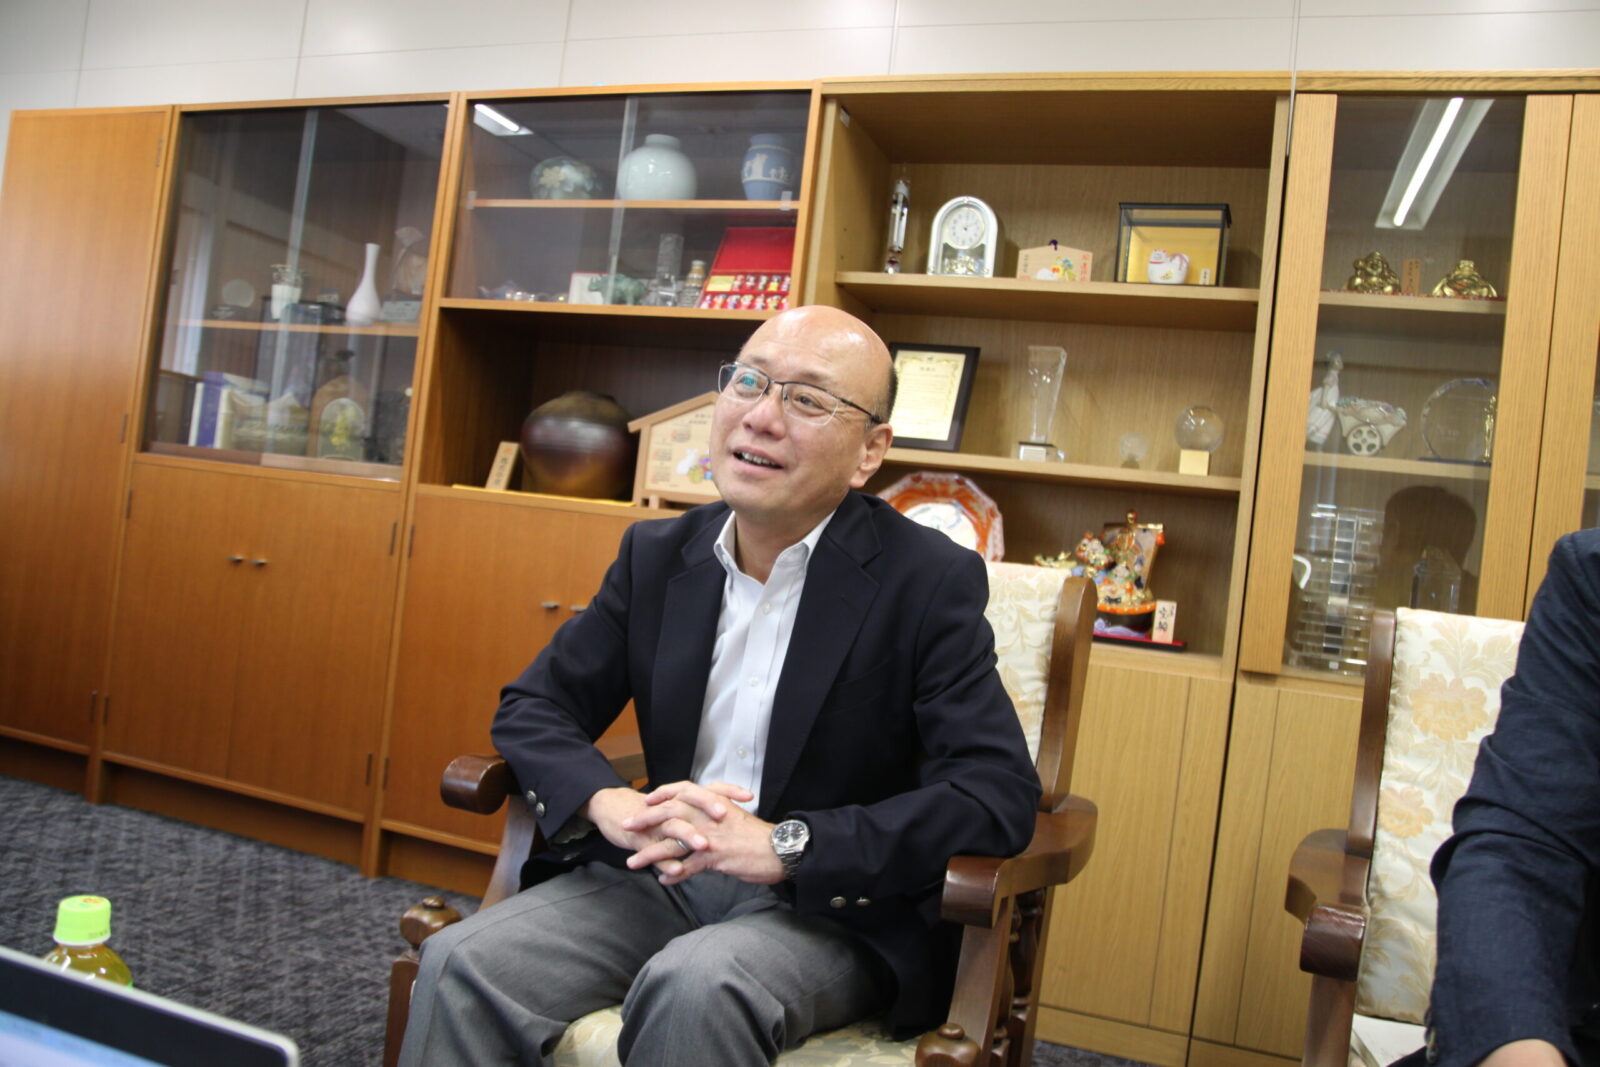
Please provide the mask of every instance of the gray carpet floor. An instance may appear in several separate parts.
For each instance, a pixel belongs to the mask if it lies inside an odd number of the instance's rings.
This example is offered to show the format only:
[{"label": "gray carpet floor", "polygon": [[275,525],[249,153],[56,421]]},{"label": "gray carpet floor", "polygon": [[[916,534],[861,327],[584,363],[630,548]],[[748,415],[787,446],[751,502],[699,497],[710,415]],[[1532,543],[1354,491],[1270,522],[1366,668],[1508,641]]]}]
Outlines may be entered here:
[{"label": "gray carpet floor", "polygon": [[[397,878],[367,879],[345,864],[116,805],[91,805],[75,794],[0,775],[0,810],[6,817],[0,847],[0,882],[9,892],[0,912],[0,944],[38,956],[50,950],[56,902],[81,892],[104,895],[113,902],[113,947],[126,959],[139,988],[288,1035],[299,1044],[306,1067],[371,1066],[380,1063],[389,961],[405,947],[395,925],[403,909],[436,890]],[[1040,1042],[1033,1061],[1041,1067],[1141,1067],[1129,1061]],[[476,909],[476,898],[443,893],[465,915]]]}]

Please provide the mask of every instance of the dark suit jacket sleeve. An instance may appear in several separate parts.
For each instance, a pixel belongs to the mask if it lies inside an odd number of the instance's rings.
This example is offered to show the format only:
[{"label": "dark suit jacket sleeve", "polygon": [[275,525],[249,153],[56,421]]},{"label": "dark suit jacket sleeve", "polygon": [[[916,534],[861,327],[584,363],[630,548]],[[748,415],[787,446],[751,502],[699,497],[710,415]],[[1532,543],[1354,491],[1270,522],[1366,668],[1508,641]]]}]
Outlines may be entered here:
[{"label": "dark suit jacket sleeve", "polygon": [[494,747],[508,761],[523,791],[531,793],[541,829],[549,836],[565,825],[598,789],[625,785],[593,744],[631,699],[627,661],[627,621],[634,527],[625,532],[620,551],[586,610],[563,625],[520,677],[504,688],[491,731]]},{"label": "dark suit jacket sleeve", "polygon": [[960,549],[942,554],[923,575],[924,593],[897,622],[911,634],[913,691],[910,717],[922,755],[909,786],[875,802],[794,812],[812,827],[813,846],[794,880],[796,910],[826,912],[843,896],[855,912],[856,901],[920,895],[933,911],[948,859],[955,854],[1009,855],[1022,850],[1031,838],[1040,789],[1014,709],[996,671],[992,629],[983,615],[989,589],[983,560],[975,553]]},{"label": "dark suit jacket sleeve", "polygon": [[1469,788],[1455,810],[1453,835],[1434,857],[1433,876],[1439,890],[1439,958],[1431,1009],[1434,1061],[1447,1067],[1467,1067],[1507,1041],[1538,1037],[1558,1045],[1571,1063],[1581,1063],[1569,1034],[1569,976],[1585,909],[1586,882],[1600,866],[1600,531],[1587,531],[1561,539],[1551,555],[1547,578],[1537,594],[1519,651],[1516,672],[1503,688],[1501,712],[1493,733],[1483,741]]}]

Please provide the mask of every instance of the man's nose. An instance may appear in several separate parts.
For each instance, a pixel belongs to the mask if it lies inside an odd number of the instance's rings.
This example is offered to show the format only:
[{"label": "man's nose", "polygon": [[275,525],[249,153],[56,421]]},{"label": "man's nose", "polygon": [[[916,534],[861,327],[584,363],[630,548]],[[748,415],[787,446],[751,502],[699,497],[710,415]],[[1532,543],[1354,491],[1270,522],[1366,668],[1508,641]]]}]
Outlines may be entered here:
[{"label": "man's nose", "polygon": [[785,425],[785,414],[783,410],[782,395],[783,387],[774,383],[747,408],[745,419],[746,424],[755,427],[769,427]]}]

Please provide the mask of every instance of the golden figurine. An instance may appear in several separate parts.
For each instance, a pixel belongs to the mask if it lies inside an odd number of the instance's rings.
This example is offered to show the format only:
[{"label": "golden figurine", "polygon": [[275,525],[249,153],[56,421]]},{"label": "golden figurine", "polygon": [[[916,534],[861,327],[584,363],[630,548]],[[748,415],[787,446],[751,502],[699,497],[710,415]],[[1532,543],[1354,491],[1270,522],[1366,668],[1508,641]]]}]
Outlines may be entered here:
[{"label": "golden figurine", "polygon": [[1461,260],[1456,268],[1443,278],[1432,290],[1432,295],[1436,297],[1482,299],[1495,299],[1498,295],[1497,290],[1482,277],[1471,260]]},{"label": "golden figurine", "polygon": [[1399,294],[1402,290],[1401,282],[1380,252],[1374,251],[1352,263],[1355,271],[1346,284],[1346,289],[1353,292],[1392,295]]}]

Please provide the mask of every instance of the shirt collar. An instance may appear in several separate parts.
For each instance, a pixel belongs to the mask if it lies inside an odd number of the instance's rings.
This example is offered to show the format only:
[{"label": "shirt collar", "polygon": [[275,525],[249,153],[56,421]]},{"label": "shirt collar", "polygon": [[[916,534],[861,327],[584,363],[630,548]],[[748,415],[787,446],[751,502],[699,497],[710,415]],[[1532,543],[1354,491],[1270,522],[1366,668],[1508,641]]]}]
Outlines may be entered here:
[{"label": "shirt collar", "polygon": [[[783,567],[794,566],[804,569],[824,530],[837,512],[837,507],[811,529],[806,536],[780,553],[774,564],[774,572]],[[735,516],[731,510],[713,546],[714,554],[730,577],[743,574],[737,565],[735,553]]]}]

